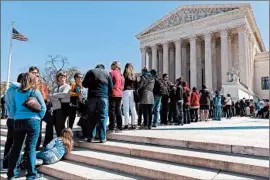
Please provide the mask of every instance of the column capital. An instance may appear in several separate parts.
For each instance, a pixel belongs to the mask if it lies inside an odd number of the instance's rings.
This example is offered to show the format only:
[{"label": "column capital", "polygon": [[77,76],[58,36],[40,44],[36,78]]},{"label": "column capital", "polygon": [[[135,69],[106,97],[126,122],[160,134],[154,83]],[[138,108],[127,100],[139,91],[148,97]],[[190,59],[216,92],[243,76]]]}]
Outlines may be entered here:
[{"label": "column capital", "polygon": [[219,31],[220,35],[220,37],[228,37],[228,30],[226,29]]},{"label": "column capital", "polygon": [[151,47],[152,51],[153,49],[157,49],[158,48],[156,44],[154,45],[152,45]]},{"label": "column capital", "polygon": [[190,42],[195,41],[196,41],[197,37],[195,36],[191,36],[188,38]]},{"label": "column capital", "polygon": [[243,24],[237,27],[239,33],[240,32],[248,32],[248,26],[245,24]]},{"label": "column capital", "polygon": [[210,41],[213,36],[213,33],[212,32],[208,32],[204,34],[203,33],[204,39],[210,39]]},{"label": "column capital", "polygon": [[183,39],[179,39],[174,41],[175,45],[177,44],[181,44],[182,40]]},{"label": "column capital", "polygon": [[140,47],[140,51],[143,52],[147,51],[146,50],[146,47]]},{"label": "column capital", "polygon": [[169,46],[169,42],[166,42],[162,43],[162,45],[163,49],[164,47],[168,47]]}]

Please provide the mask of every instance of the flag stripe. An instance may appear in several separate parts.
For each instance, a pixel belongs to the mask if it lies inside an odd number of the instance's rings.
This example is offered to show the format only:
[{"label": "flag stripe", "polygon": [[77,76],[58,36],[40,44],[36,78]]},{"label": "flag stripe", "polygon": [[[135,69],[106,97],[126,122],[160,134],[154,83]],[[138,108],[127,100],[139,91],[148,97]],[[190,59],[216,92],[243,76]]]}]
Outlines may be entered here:
[{"label": "flag stripe", "polygon": [[12,30],[12,39],[16,39],[20,41],[28,41],[28,38],[23,35],[20,33],[14,28]]}]

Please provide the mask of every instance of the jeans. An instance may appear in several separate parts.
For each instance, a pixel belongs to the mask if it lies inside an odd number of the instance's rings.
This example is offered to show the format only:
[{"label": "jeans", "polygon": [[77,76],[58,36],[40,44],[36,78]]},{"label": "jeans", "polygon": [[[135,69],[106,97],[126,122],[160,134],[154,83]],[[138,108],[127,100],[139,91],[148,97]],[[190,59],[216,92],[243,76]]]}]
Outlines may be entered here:
[{"label": "jeans", "polygon": [[217,120],[221,120],[221,112],[222,114],[221,106],[216,106],[215,109],[215,115],[214,119]]},{"label": "jeans", "polygon": [[9,154],[13,143],[13,131],[14,119],[7,119],[6,124],[8,129],[7,134],[7,138],[5,144],[4,152],[3,167],[5,169],[9,168],[8,167]]},{"label": "jeans", "polygon": [[190,106],[188,105],[184,105],[183,112],[184,110],[184,124],[189,124],[190,122]]},{"label": "jeans", "polygon": [[183,101],[179,101],[177,104],[177,108],[176,111],[177,109],[178,120],[178,124],[183,124]]},{"label": "jeans", "polygon": [[152,111],[153,105],[151,104],[144,104],[140,105],[142,106],[144,121],[144,126],[150,128],[151,128],[152,122]]},{"label": "jeans", "polygon": [[28,161],[27,166],[27,179],[33,179],[36,177],[37,173],[35,166],[36,160],[36,146],[40,130],[40,120],[32,119],[23,119],[21,120],[15,120],[14,123],[14,130],[13,132],[14,140],[9,159],[8,172],[7,174],[8,178],[14,178],[15,175],[16,177],[17,170],[16,165],[17,165],[20,158],[20,154],[23,144],[25,138],[26,136],[26,141],[25,141],[27,152],[27,157]]},{"label": "jeans", "polygon": [[6,110],[5,105],[2,104],[1,111],[2,109],[1,119],[7,118],[6,117]]},{"label": "jeans", "polygon": [[[194,108],[196,109],[190,109],[191,115],[191,122],[199,122],[198,121],[198,108]],[[195,118],[195,121],[194,120]]]},{"label": "jeans", "polygon": [[109,119],[110,123],[109,124],[109,128],[110,130],[114,130],[115,128],[115,121],[117,124],[117,128],[121,130],[122,128],[122,122],[121,105],[121,99],[123,98],[119,97],[111,97],[109,100]]},{"label": "jeans", "polygon": [[158,121],[158,117],[160,113],[161,102],[161,98],[163,97],[159,96],[156,95],[154,98],[154,102],[153,111],[154,112],[153,125],[157,125]]},{"label": "jeans", "polygon": [[161,124],[167,124],[168,122],[168,111],[169,105],[168,101],[169,97],[167,96],[162,96],[161,103]]},{"label": "jeans", "polygon": [[130,109],[131,111],[131,115],[132,119],[131,124],[133,125],[137,125],[137,120],[136,105],[134,99],[134,91],[132,90],[126,90],[124,91],[123,92],[123,103],[124,115],[125,125],[128,125],[130,121]]},{"label": "jeans", "polygon": [[102,141],[106,140],[106,128],[108,113],[108,98],[98,97],[90,97],[88,100],[88,113],[87,126],[89,130],[88,133],[88,138],[91,139],[95,138],[96,134],[96,127],[99,128],[99,136]]},{"label": "jeans", "polygon": [[36,153],[36,157],[39,159],[42,159],[44,164],[53,164],[59,161],[60,160],[55,154],[50,151],[40,151]]}]

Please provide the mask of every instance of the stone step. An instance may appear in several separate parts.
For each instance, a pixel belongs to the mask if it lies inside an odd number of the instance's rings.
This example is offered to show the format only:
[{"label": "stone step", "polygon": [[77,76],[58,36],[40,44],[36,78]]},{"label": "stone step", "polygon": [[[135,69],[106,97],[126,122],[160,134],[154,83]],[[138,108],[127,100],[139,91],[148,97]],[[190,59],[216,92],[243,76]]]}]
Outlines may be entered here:
[{"label": "stone step", "polygon": [[210,152],[205,152],[197,151],[189,149],[175,149],[171,148],[159,147],[148,145],[135,144],[131,143],[123,142],[117,142],[109,141],[103,144],[99,143],[89,143],[81,141],[75,141],[75,146],[89,149],[121,154],[124,154],[130,156],[145,158],[153,159],[170,162],[178,163],[195,166],[204,167],[230,172],[234,172],[244,174],[265,177],[269,177],[269,159],[264,158],[259,158],[248,156],[237,156],[230,154],[225,154]]},{"label": "stone step", "polygon": [[228,176],[235,177],[235,179],[266,179],[253,176],[240,175],[235,173],[227,173],[212,169],[179,164],[158,161],[145,158],[145,159],[134,157],[130,157],[113,153],[103,152],[99,152],[83,148],[77,148],[65,157],[65,158],[69,160],[87,164],[100,167],[134,175],[154,179],[214,179],[218,177],[219,173],[223,173],[223,176]]},{"label": "stone step", "polygon": [[200,150],[211,151],[227,153],[238,154],[253,156],[268,157],[269,157],[269,148],[258,147],[252,146],[234,145],[230,144],[216,143],[209,142],[191,141],[175,139],[157,138],[144,136],[134,135],[124,135],[120,133],[111,133],[107,135],[107,139],[112,140],[130,142],[145,144],[157,145],[162,146],[171,147],[182,148],[186,148]]},{"label": "stone step", "polygon": [[[58,179],[51,176],[46,175],[42,175],[42,179],[41,177],[40,180],[58,180]],[[1,180],[7,180],[7,177],[6,172],[2,172],[1,170],[1,176],[0,174]],[[26,176],[25,178],[24,174],[22,174],[17,178],[15,179],[18,180],[26,180]]]},{"label": "stone step", "polygon": [[80,179],[80,180],[95,179],[115,179],[119,180],[123,179],[127,180],[127,179],[131,180],[136,179],[140,179],[142,178],[137,178],[129,175],[125,175],[120,173],[116,171],[111,171],[100,168],[74,162],[68,161],[64,160],[66,161],[61,161],[57,163],[50,165],[44,165],[40,166],[38,170],[42,173],[61,179],[75,180]]}]

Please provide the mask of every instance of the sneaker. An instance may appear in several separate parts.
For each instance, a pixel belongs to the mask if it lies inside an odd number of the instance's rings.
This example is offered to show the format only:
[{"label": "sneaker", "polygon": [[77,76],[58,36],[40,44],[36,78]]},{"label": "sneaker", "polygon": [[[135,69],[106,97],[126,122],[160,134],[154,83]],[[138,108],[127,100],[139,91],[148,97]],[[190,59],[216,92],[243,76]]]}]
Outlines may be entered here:
[{"label": "sneaker", "polygon": [[132,125],[130,129],[133,130],[137,129],[137,126],[136,125]]},{"label": "sneaker", "polygon": [[151,126],[155,128],[158,126],[156,125]]},{"label": "sneaker", "polygon": [[124,126],[123,130],[129,130],[127,129],[129,128],[127,124],[126,126]]},{"label": "sneaker", "polygon": [[148,126],[148,129],[152,129],[152,127],[150,126]]},{"label": "sneaker", "polygon": [[36,164],[34,165],[39,166],[43,164],[43,160],[41,159],[36,159]]},{"label": "sneaker", "polygon": [[89,138],[88,137],[87,142],[92,142],[90,143],[94,142],[94,138]]},{"label": "sneaker", "polygon": [[142,127],[141,125],[139,129],[145,129],[145,126],[142,125]]},{"label": "sneaker", "polygon": [[106,140],[100,140],[100,143],[104,143],[108,140],[104,139]]},{"label": "sneaker", "polygon": [[113,130],[108,130],[108,133],[115,133],[117,131]]}]

